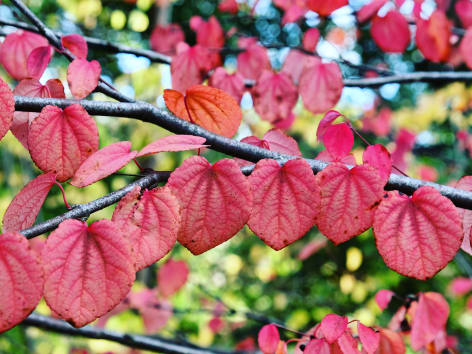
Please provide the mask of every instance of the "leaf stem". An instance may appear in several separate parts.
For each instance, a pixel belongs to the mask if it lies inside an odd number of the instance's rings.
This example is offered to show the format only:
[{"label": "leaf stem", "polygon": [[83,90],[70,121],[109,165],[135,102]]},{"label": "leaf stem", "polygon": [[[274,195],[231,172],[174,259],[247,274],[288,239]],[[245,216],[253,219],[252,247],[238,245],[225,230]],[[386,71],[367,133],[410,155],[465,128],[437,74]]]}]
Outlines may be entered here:
[{"label": "leaf stem", "polygon": [[73,209],[72,208],[69,204],[67,200],[65,191],[63,187],[59,182],[55,181],[54,184],[58,186],[60,188],[63,198],[64,203],[67,209],[69,210]]}]

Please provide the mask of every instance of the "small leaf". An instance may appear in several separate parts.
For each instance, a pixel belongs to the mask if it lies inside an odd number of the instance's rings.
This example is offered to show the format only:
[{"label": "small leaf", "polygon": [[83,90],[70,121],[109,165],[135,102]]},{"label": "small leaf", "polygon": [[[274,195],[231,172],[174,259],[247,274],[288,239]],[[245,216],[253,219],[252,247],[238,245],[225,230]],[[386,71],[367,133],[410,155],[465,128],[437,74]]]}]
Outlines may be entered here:
[{"label": "small leaf", "polygon": [[380,177],[382,181],[386,184],[389,178],[392,168],[392,162],[390,154],[384,146],[379,144],[368,146],[363,153],[363,162],[377,169]]},{"label": "small leaf", "polygon": [[157,283],[159,294],[166,298],[171,296],[176,293],[179,289],[183,287],[187,281],[189,272],[186,262],[182,260],[178,261],[174,261],[173,259],[169,259],[166,263],[159,267],[157,275]]},{"label": "small leaf", "polygon": [[332,0],[328,1],[324,0],[307,0],[306,5],[309,9],[316,12],[321,16],[328,16],[334,11],[343,6],[348,5],[348,0]]},{"label": "small leaf", "polygon": [[171,135],[157,140],[152,143],[145,146],[137,155],[137,157],[145,156],[162,152],[174,152],[190,150],[198,149],[210,146],[208,145],[203,145],[206,139],[201,137],[189,135]]},{"label": "small leaf", "polygon": [[131,306],[139,311],[145,327],[146,333],[151,334],[156,333],[164,327],[173,314],[172,305],[165,300],[159,300],[156,296],[155,290],[149,289],[144,289],[137,292],[133,292],[129,295]]},{"label": "small leaf", "polygon": [[119,170],[136,157],[137,153],[135,150],[130,152],[131,142],[127,141],[118,142],[105,147],[95,152],[86,159],[80,166],[75,173],[70,183],[70,184],[80,188],[84,187],[104,178]]},{"label": "small leaf", "polygon": [[237,102],[240,102],[245,91],[246,90],[244,81],[244,77],[238,72],[232,74],[228,74],[226,70],[222,67],[217,67],[209,79],[209,85],[216,88],[220,89],[228,93],[235,98]]},{"label": "small leaf", "polygon": [[52,172],[57,174],[57,180],[62,182],[72,177],[81,164],[85,160],[98,149],[98,131],[95,121],[90,117],[85,109],[78,104],[74,104],[65,108],[64,111],[55,106],[47,106],[43,108],[40,114],[31,124],[28,139],[28,145],[31,156],[36,165],[45,172]]},{"label": "small leaf", "polygon": [[252,231],[268,245],[274,249],[279,250],[294,242],[306,234],[315,223],[319,208],[320,198],[320,191],[313,173],[308,163],[302,159],[290,160],[281,167],[277,161],[269,159],[264,159],[259,161],[248,179],[251,186],[253,197],[253,208],[248,224]]},{"label": "small leaf", "polygon": [[235,161],[228,159],[224,159],[217,162],[212,166],[204,157],[194,156],[185,160],[182,165],[172,172],[168,184],[178,198],[182,209],[182,223],[179,233],[178,241],[194,254],[200,254],[226,241],[236,234],[248,221],[252,207],[252,198],[248,182]]},{"label": "small leaf", "polygon": [[177,43],[185,41],[185,35],[181,28],[178,24],[171,24],[164,26],[158,25],[154,27],[150,39],[150,43],[153,50],[160,53],[164,53],[168,55],[173,55],[175,54]]},{"label": "small leaf", "polygon": [[383,195],[383,186],[376,170],[370,166],[362,165],[354,167],[350,170],[344,165],[337,163],[333,163],[317,174],[316,178],[321,188],[321,208],[317,223],[319,230],[334,243],[337,244],[344,242],[361,233],[372,226],[373,216],[373,210]]},{"label": "small leaf", "polygon": [[369,354],[375,353],[379,345],[380,338],[380,334],[371,328],[365,326],[360,322],[358,322],[358,333],[360,341],[361,341],[363,350]]},{"label": "small leaf", "polygon": [[[375,16],[372,21],[371,29],[370,29],[372,37],[375,42],[380,48],[383,51],[389,53],[403,53],[408,46],[411,37],[408,22],[400,12],[391,9],[384,17]],[[391,33],[395,33],[395,39],[392,41]]]},{"label": "small leaf", "polygon": [[450,39],[452,24],[443,11],[439,10],[435,10],[431,15],[429,19],[425,20],[421,18],[417,19],[416,40],[417,46],[426,59],[435,62],[445,61],[448,59],[451,50]]},{"label": "small leaf", "polygon": [[246,79],[257,80],[261,75],[264,70],[270,70],[271,68],[269,58],[267,53],[267,49],[256,43],[253,43],[247,47],[245,51],[241,53],[237,56],[237,71]]},{"label": "small leaf", "polygon": [[237,131],[241,123],[242,117],[242,113],[239,105],[231,95],[219,89],[201,85],[197,85],[188,89],[185,96],[174,90],[164,90],[164,98],[167,106],[172,113],[183,119],[199,125],[212,132],[228,137],[232,137]]},{"label": "small leaf", "polygon": [[321,324],[321,330],[327,342],[330,344],[334,343],[337,339],[341,337],[347,328],[348,322],[348,318],[345,316],[341,316],[334,314],[328,314],[322,319]]},{"label": "small leaf", "polygon": [[301,157],[302,155],[299,148],[296,140],[289,136],[279,129],[271,129],[264,134],[263,140],[267,142],[270,150],[278,153]]},{"label": "small leaf", "polygon": [[31,181],[17,194],[8,207],[3,217],[3,231],[6,232],[20,231],[33,225],[36,218],[43,204],[45,199],[56,179],[54,173],[47,173],[37,177]]},{"label": "small leaf", "polygon": [[449,315],[449,306],[447,302],[441,294],[434,292],[419,293],[419,300],[411,324],[411,335],[410,339],[412,348],[417,351],[422,348],[425,347],[436,338],[440,331],[445,330],[445,326]]},{"label": "small leaf", "polygon": [[86,41],[81,35],[77,34],[66,35],[61,37],[61,42],[63,47],[68,49],[76,58],[81,59],[86,59],[88,52],[88,46]]},{"label": "small leaf", "polygon": [[67,79],[71,91],[74,96],[79,99],[85,98],[87,96],[97,87],[100,77],[101,71],[101,67],[98,61],[94,60],[89,62],[85,59],[75,59],[68,65],[67,75]]},{"label": "small leaf", "polygon": [[24,320],[34,309],[37,305],[42,296],[43,282],[43,277],[40,265],[36,255],[29,247],[28,242],[23,235],[15,232],[16,233],[5,233],[0,235],[0,287],[2,290],[2,299],[0,302],[0,333],[8,330]]},{"label": "small leaf", "polygon": [[455,296],[462,296],[466,294],[470,291],[472,290],[472,278],[458,277],[451,281],[449,288],[450,292]]},{"label": "small leaf", "polygon": [[340,160],[349,154],[353,146],[354,140],[353,132],[346,123],[342,123],[329,126],[323,136],[323,142],[327,150],[336,160]]},{"label": "small leaf", "polygon": [[2,139],[4,135],[8,132],[12,123],[15,109],[15,105],[14,98],[13,94],[8,85],[0,78],[0,139]]},{"label": "small leaf", "polygon": [[460,218],[456,209],[450,200],[443,196],[435,188],[424,186],[416,190],[412,197],[401,195],[396,191],[390,192],[384,197],[375,214],[373,229],[378,250],[388,267],[401,274],[423,280],[430,278],[449,263],[457,253],[461,245],[463,236]]},{"label": "small leaf", "polygon": [[318,43],[320,37],[320,33],[318,29],[319,28],[310,28],[304,33],[303,38],[302,44],[304,49],[311,52],[314,52]]},{"label": "small leaf", "polygon": [[375,297],[376,302],[379,307],[382,311],[386,309],[392,298],[394,294],[394,292],[384,289],[380,289],[377,293]]},{"label": "small leaf", "polygon": [[359,22],[360,23],[362,23],[368,20],[377,13],[380,8],[388,1],[386,0],[374,0],[365,4],[361,9],[357,11],[356,15]]},{"label": "small leaf", "polygon": [[274,324],[269,324],[262,327],[258,334],[258,343],[259,347],[264,354],[272,354],[276,352],[280,339],[280,337],[277,328]]},{"label": "small leaf", "polygon": [[54,52],[53,48],[51,46],[47,45],[48,46],[38,47],[33,50],[28,57],[27,62],[27,70],[30,77],[35,78],[39,78],[42,76],[50,61]]},{"label": "small leaf", "polygon": [[45,274],[44,295],[46,302],[56,314],[76,327],[81,327],[88,323],[105,314],[119,304],[127,295],[135,278],[135,274],[130,252],[129,244],[115,224],[108,220],[100,220],[87,227],[87,223],[70,219],[62,222],[56,230],[51,233],[47,240],[42,256]]},{"label": "small leaf", "polygon": [[312,339],[306,346],[304,350],[303,349],[303,354],[331,354],[331,350],[329,345],[326,341],[325,339]]},{"label": "small leaf", "polygon": [[343,116],[339,112],[334,110],[329,110],[324,116],[320,122],[317,128],[316,135],[318,140],[321,141],[323,140],[323,137],[327,130],[338,117]]}]

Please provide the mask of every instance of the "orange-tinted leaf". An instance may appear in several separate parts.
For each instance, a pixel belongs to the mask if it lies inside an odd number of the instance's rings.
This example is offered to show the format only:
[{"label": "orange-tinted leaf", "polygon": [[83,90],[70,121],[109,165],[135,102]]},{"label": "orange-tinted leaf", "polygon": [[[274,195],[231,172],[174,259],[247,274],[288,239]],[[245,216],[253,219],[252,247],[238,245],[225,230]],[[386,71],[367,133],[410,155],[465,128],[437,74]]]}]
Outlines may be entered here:
[{"label": "orange-tinted leaf", "polygon": [[278,251],[302,237],[314,225],[319,208],[320,198],[320,192],[314,175],[308,163],[302,159],[290,160],[281,167],[275,160],[263,159],[257,163],[255,168],[248,179],[251,186],[253,197],[253,207],[248,224],[252,231],[257,235],[268,245]]},{"label": "orange-tinted leaf", "polygon": [[419,293],[419,300],[411,324],[411,335],[410,339],[412,348],[416,351],[427,346],[431,342],[433,341],[440,332],[445,330],[445,326],[449,315],[449,306],[447,302],[441,294],[434,292]]},{"label": "orange-tinted leaf", "polygon": [[448,264],[456,254],[460,247],[463,236],[460,218],[456,209],[450,200],[443,196],[435,188],[424,186],[415,191],[411,198],[405,195],[401,195],[396,191],[390,192],[384,197],[375,214],[373,229],[378,249],[387,266],[401,274],[423,280],[431,277]]},{"label": "orange-tinted leaf", "polygon": [[15,110],[15,106],[14,97],[12,92],[7,84],[0,78],[0,139],[4,138],[3,137],[9,130],[13,120],[13,114]]},{"label": "orange-tinted leaf", "polygon": [[[390,10],[385,17],[381,17],[375,16],[372,21],[371,29],[370,29],[372,37],[377,45],[385,52],[394,53],[403,53],[408,46],[411,36],[408,23],[404,16],[399,12],[394,10]],[[394,39],[391,37],[394,35]]]},{"label": "orange-tinted leaf", "polygon": [[174,90],[164,90],[164,97],[166,104],[170,111],[182,119],[195,123],[212,132],[228,137],[232,137],[237,131],[242,119],[242,113],[239,105],[233,97],[227,93],[219,89],[201,85],[196,85],[187,90],[185,97]]},{"label": "orange-tinted leaf", "polygon": [[300,76],[299,83],[299,91],[303,102],[306,108],[313,113],[322,113],[334,107],[341,96],[343,85],[342,75],[337,63],[322,63],[320,60],[315,63],[305,68]]},{"label": "orange-tinted leaf", "polygon": [[258,343],[259,347],[264,354],[271,354],[276,352],[280,339],[280,337],[277,328],[274,324],[269,324],[262,327],[258,334]]},{"label": "orange-tinted leaf", "polygon": [[135,278],[135,274],[128,242],[114,223],[108,220],[100,220],[87,227],[86,223],[76,220],[69,219],[61,223],[57,229],[51,233],[47,240],[42,256],[45,274],[44,295],[46,301],[49,306],[56,314],[76,327],[80,327],[105,314],[119,304],[127,295]]},{"label": "orange-tinted leaf", "polygon": [[249,184],[246,177],[242,174],[236,162],[229,159],[224,159],[217,162],[212,166],[205,158],[198,156],[187,158],[171,175],[168,184],[177,196],[182,208],[182,223],[179,233],[178,241],[194,254],[200,254],[226,241],[236,234],[248,221],[252,207],[252,198]]},{"label": "orange-tinted leaf", "polygon": [[186,262],[182,260],[176,261],[169,259],[166,263],[159,267],[157,275],[157,283],[159,294],[164,297],[168,297],[176,293],[179,289],[183,287],[187,281],[189,272]]},{"label": "orange-tinted leaf", "polygon": [[43,282],[43,278],[41,268],[36,255],[29,247],[28,242],[24,236],[18,233],[5,233],[0,235],[0,287],[2,290],[2,299],[0,302],[0,333],[9,329],[21,322],[31,313],[38,303],[42,296]]},{"label": "orange-tinted leaf", "polygon": [[375,353],[379,345],[380,338],[380,334],[372,329],[372,328],[364,326],[361,322],[358,322],[358,334],[360,341],[361,341],[363,350],[365,351],[369,354]]},{"label": "orange-tinted leaf", "polygon": [[350,170],[344,165],[337,163],[333,163],[317,174],[317,180],[321,188],[321,208],[317,223],[319,230],[333,242],[337,244],[344,242],[361,233],[372,226],[373,214],[373,209],[382,197],[383,193],[383,185],[376,170],[370,166],[362,165],[354,167]]},{"label": "orange-tinted leaf", "polygon": [[131,146],[131,142],[127,141],[122,142],[118,142],[105,147],[95,152],[86,159],[78,168],[70,182],[70,184],[80,188],[84,187],[104,178],[119,170],[137,156],[137,151],[130,151]]},{"label": "orange-tinted leaf", "polygon": [[66,35],[61,37],[61,42],[64,47],[68,49],[76,58],[81,59],[86,59],[88,52],[88,46],[86,41],[81,35],[77,34]]},{"label": "orange-tinted leaf", "polygon": [[334,343],[335,341],[343,335],[347,328],[348,322],[348,318],[344,316],[340,316],[335,314],[328,314],[322,319],[320,328],[327,342],[330,344]]},{"label": "orange-tinted leaf", "polygon": [[321,16],[329,16],[332,12],[341,7],[348,5],[348,0],[332,0],[328,1],[324,0],[307,0],[306,5],[309,9],[316,12]]},{"label": "orange-tinted leaf", "polygon": [[34,222],[43,204],[45,199],[56,179],[54,173],[47,173],[37,177],[31,181],[17,194],[8,207],[3,217],[3,231],[6,232],[20,231],[33,225]]},{"label": "orange-tinted leaf", "polygon": [[379,354],[405,354],[406,350],[401,334],[387,329],[380,328],[379,331],[380,335],[380,339],[379,346],[376,353]]},{"label": "orange-tinted leaf", "polygon": [[451,33],[452,24],[447,18],[445,13],[436,9],[428,20],[417,19],[416,42],[419,49],[426,59],[434,62],[438,62],[447,60],[449,56],[451,47],[449,40]]},{"label": "orange-tinted leaf", "polygon": [[87,96],[97,87],[100,77],[101,67],[98,61],[94,60],[89,62],[85,59],[75,59],[68,65],[67,75],[67,79],[71,91],[74,96],[79,99],[85,98]]},{"label": "orange-tinted leaf", "polygon": [[201,137],[189,135],[171,135],[157,140],[149,144],[142,149],[137,155],[138,157],[145,156],[162,152],[173,152],[191,150],[203,148],[209,146],[203,144],[206,139]]},{"label": "orange-tinted leaf", "polygon": [[90,117],[85,109],[78,104],[74,104],[65,108],[64,111],[55,106],[47,106],[43,108],[39,116],[31,123],[28,138],[28,144],[30,153],[33,160],[38,167],[45,172],[52,172],[57,174],[57,180],[62,182],[72,177],[82,162],[98,149],[98,131],[95,121]]}]

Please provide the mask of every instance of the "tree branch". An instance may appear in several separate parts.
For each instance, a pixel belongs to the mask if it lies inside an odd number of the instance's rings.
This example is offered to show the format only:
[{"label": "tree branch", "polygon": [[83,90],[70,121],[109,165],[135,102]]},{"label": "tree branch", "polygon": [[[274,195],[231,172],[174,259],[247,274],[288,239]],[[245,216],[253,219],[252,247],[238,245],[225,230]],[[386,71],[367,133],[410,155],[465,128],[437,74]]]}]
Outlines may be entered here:
[{"label": "tree branch", "polygon": [[[263,158],[276,159],[280,164],[297,157],[278,153],[234,140],[211,132],[199,126],[185,121],[166,111],[144,102],[128,103],[93,101],[85,100],[81,101],[47,98],[36,98],[20,96],[15,96],[15,109],[19,111],[38,112],[46,105],[55,105],[63,108],[73,104],[80,104],[91,114],[133,118],[159,126],[176,134],[187,134],[204,137],[212,149],[232,156],[241,158],[255,163]],[[398,175],[392,174],[386,186],[386,190],[397,190],[409,195],[422,186],[431,186],[437,189],[443,195],[450,199],[456,206],[467,209],[472,209],[472,193],[447,186]],[[306,159],[315,173],[320,172],[328,164],[318,160]]]},{"label": "tree branch", "polygon": [[116,332],[88,325],[78,329],[73,327],[64,321],[35,313],[31,313],[22,323],[22,325],[31,326],[58,333],[95,339],[102,339],[116,342],[129,347],[162,353],[175,354],[228,354],[245,353],[240,351],[225,351],[216,349],[199,347],[190,343],[183,342],[166,339],[156,335],[148,336]]}]

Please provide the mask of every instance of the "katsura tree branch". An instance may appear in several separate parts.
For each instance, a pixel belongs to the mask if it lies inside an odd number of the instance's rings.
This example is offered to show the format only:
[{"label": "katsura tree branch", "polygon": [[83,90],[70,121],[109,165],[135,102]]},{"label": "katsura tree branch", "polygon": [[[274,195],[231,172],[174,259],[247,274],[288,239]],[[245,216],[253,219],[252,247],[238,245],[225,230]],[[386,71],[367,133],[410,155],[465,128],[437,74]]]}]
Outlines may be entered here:
[{"label": "katsura tree branch", "polygon": [[126,333],[120,333],[88,325],[79,329],[73,327],[64,321],[39,314],[33,313],[26,318],[21,325],[32,326],[42,329],[72,336],[77,336],[95,339],[102,339],[116,342],[129,347],[162,353],[175,354],[228,354],[245,353],[240,351],[225,351],[216,349],[199,347],[190,343],[170,340],[154,335],[152,337]]},{"label": "katsura tree branch", "polygon": [[[281,164],[297,157],[278,153],[234,140],[211,132],[199,126],[179,118],[167,111],[158,108],[148,103],[143,102],[125,103],[82,100],[83,101],[47,98],[36,98],[20,96],[15,96],[15,109],[19,111],[38,112],[46,105],[55,105],[63,108],[69,105],[79,103],[92,115],[116,116],[133,118],[159,126],[176,134],[188,134],[203,137],[211,149],[236,157],[244,159],[255,163],[263,158],[275,159]],[[391,174],[386,186],[386,190],[397,190],[409,195],[422,186],[431,186],[437,189],[443,195],[450,199],[456,206],[467,209],[472,209],[472,193],[447,186],[398,175]],[[326,167],[327,163],[312,159],[305,159],[316,174]]]}]

